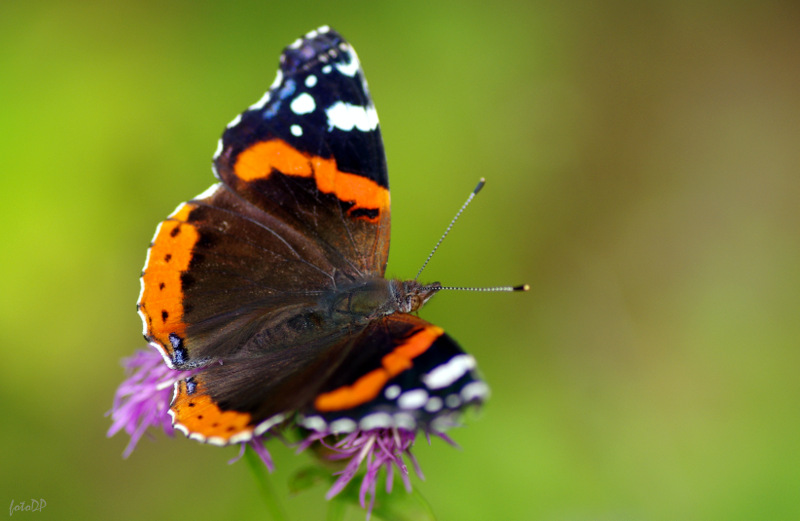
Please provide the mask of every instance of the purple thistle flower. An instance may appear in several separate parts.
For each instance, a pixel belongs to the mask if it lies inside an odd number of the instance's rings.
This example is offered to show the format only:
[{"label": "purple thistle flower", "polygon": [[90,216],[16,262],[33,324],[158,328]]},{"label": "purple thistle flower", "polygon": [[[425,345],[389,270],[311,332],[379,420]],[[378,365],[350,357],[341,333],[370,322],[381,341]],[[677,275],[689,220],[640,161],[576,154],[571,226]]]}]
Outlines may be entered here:
[{"label": "purple thistle flower", "polygon": [[274,463],[269,452],[266,448],[264,444],[266,440],[266,436],[256,437],[249,441],[240,443],[240,450],[238,455],[232,459],[228,461],[229,464],[233,464],[241,459],[245,453],[246,447],[250,446],[259,457],[270,473],[274,471]]},{"label": "purple thistle flower", "polygon": [[[374,504],[379,472],[382,467],[386,470],[386,492],[390,493],[393,485],[394,469],[396,467],[407,491],[412,491],[408,468],[404,462],[403,455],[409,460],[420,479],[424,479],[422,472],[410,449],[413,445],[416,437],[416,431],[397,428],[379,428],[365,431],[358,430],[340,437],[326,431],[317,432],[311,431],[298,447],[298,453],[318,443],[326,449],[324,457],[330,460],[348,460],[344,469],[336,473],[338,478],[326,494],[326,499],[330,500],[342,491],[356,476],[361,466],[365,462],[365,472],[361,481],[359,500],[361,507],[367,509],[367,520],[370,517]],[[451,444],[450,439],[442,433],[433,432]],[[365,502],[368,494],[370,498],[369,505]]]},{"label": "purple thistle flower", "polygon": [[[167,435],[174,436],[174,430],[171,417],[168,413],[175,383],[202,370],[180,371],[171,369],[165,364],[161,355],[155,349],[139,350],[132,356],[121,360],[128,376],[117,389],[111,411],[106,414],[111,416],[113,422],[107,433],[109,438],[123,429],[131,438],[123,453],[124,458],[129,457],[139,441],[149,427],[161,428]],[[229,462],[233,463],[242,457],[246,445],[250,445],[271,473],[275,468],[270,454],[264,445],[265,437],[260,437],[240,444],[241,450],[240,455]]]},{"label": "purple thistle flower", "polygon": [[169,436],[174,436],[174,431],[168,411],[172,395],[174,383],[191,375],[192,371],[178,371],[168,368],[160,354],[154,350],[139,350],[132,356],[122,360],[122,365],[126,368],[127,377],[117,389],[110,414],[113,422],[107,433],[109,438],[121,430],[125,430],[131,438],[123,454],[124,459],[129,456],[147,429],[152,426],[159,427]]}]

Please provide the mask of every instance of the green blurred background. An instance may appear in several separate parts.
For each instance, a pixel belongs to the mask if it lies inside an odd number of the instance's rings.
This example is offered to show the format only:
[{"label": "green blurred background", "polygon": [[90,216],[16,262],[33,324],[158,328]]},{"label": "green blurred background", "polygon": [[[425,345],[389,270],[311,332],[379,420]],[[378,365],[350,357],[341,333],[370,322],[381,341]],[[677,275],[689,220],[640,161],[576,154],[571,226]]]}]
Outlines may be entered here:
[{"label": "green blurred background", "polygon": [[[428,480],[414,482],[442,520],[800,520],[800,427],[798,401],[800,258],[800,9],[796,2],[429,2],[413,0],[401,2],[7,1],[0,3],[0,126],[2,251],[0,255],[0,401],[6,413],[0,433],[2,506],[36,497],[48,501],[44,512],[14,514],[13,519],[267,519],[245,462],[226,464],[236,452],[157,434],[123,461],[124,435],[105,439],[112,394],[124,375],[118,361],[144,345],[135,309],[140,271],[154,228],[177,204],[211,185],[210,159],[226,122],[260,97],[273,78],[282,47],[321,23],[333,26],[354,44],[360,55],[381,118],[392,181],[393,237],[389,274],[410,278],[480,175],[489,182],[426,271],[426,279],[456,285],[531,284],[528,294],[440,293],[423,312],[476,356],[494,394],[480,416],[451,434],[465,449],[457,452],[438,440],[415,448]],[[309,459],[273,441],[277,471],[272,477],[291,519],[321,519],[325,516],[324,486],[288,499],[285,482]],[[363,519],[363,513],[352,509],[347,519]]]}]

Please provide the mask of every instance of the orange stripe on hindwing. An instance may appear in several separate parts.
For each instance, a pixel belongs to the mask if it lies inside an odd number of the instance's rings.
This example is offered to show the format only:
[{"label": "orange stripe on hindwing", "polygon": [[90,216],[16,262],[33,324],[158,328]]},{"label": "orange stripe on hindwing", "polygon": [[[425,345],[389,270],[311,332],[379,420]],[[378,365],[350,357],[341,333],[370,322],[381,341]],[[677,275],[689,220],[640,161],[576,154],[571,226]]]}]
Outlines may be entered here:
[{"label": "orange stripe on hindwing", "polygon": [[192,250],[199,237],[197,229],[187,222],[190,213],[197,207],[188,203],[182,205],[166,220],[161,223],[149,252],[147,263],[142,276],[143,288],[139,308],[146,318],[147,334],[167,349],[167,354],[171,354],[170,332],[182,336],[187,325],[183,322],[183,303],[184,297],[181,281],[181,274],[188,269],[192,258]]},{"label": "orange stripe on hindwing", "polygon": [[[343,172],[338,169],[335,159],[328,159],[303,153],[294,148],[283,140],[275,139],[256,143],[238,154],[234,168],[236,176],[246,182],[269,178],[273,170],[289,176],[313,178],[320,192],[334,195],[341,200],[355,203],[354,209],[387,210],[389,206],[389,194],[388,190],[369,178],[360,175]],[[369,220],[378,220],[361,214],[358,218],[365,218]]]},{"label": "orange stripe on hindwing", "polygon": [[444,333],[443,329],[430,325],[416,333],[381,359],[381,367],[362,376],[351,385],[341,387],[332,391],[321,394],[317,397],[314,404],[316,409],[322,412],[334,411],[348,409],[365,403],[377,397],[388,381],[402,372],[411,368],[413,364],[412,360],[423,353]]}]

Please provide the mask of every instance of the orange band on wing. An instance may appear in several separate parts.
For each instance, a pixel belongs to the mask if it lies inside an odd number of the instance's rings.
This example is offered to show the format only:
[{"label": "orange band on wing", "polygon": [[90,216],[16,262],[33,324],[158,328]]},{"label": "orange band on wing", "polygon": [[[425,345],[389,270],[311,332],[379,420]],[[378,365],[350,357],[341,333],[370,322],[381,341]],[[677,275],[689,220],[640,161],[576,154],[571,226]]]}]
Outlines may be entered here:
[{"label": "orange band on wing", "polygon": [[237,157],[234,169],[237,176],[246,181],[268,178],[274,168],[287,175],[306,177],[310,177],[312,173],[310,159],[284,141],[275,139],[267,141],[258,142],[241,152]]},{"label": "orange band on wing", "polygon": [[182,204],[177,211],[161,224],[149,252],[148,260],[142,276],[143,290],[139,304],[139,309],[147,320],[147,334],[161,344],[171,354],[169,336],[171,332],[181,336],[184,332],[186,325],[183,321],[183,294],[181,280],[181,273],[189,268],[192,256],[192,250],[199,237],[197,229],[186,221],[195,206],[190,204]]},{"label": "orange band on wing", "polygon": [[294,148],[284,141],[275,139],[256,143],[243,151],[237,157],[234,169],[237,177],[245,181],[267,179],[274,169],[286,175],[301,177],[313,177],[320,191],[336,195],[341,201],[355,202],[355,208],[383,210],[389,207],[389,191],[374,181],[360,175],[339,171],[334,159],[327,159],[317,156],[307,155]]},{"label": "orange band on wing", "polygon": [[412,360],[426,351],[444,331],[436,326],[430,325],[416,333],[381,359],[382,367],[371,371],[358,379],[351,385],[342,387],[318,396],[314,404],[317,410],[324,412],[348,409],[363,404],[377,397],[380,392],[391,378],[412,367]]},{"label": "orange band on wing", "polygon": [[198,385],[196,391],[191,395],[186,394],[186,383],[182,381],[179,385],[179,391],[171,407],[174,422],[186,428],[190,434],[194,433],[202,435],[207,439],[212,437],[221,438],[224,442],[228,442],[232,436],[248,431],[252,431],[254,427],[250,425],[251,414],[242,412],[221,410],[209,395],[205,393],[201,385]]}]

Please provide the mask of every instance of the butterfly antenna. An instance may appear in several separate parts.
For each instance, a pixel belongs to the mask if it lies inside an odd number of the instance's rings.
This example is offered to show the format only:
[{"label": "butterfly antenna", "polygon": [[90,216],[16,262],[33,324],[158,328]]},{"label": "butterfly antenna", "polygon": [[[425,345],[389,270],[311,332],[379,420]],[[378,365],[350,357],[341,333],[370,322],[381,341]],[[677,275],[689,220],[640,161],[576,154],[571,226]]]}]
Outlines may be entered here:
[{"label": "butterfly antenna", "polygon": [[[460,216],[485,184],[485,178],[481,178],[478,184],[461,207],[454,217],[418,272],[414,280],[417,280],[433,256]],[[438,290],[453,290],[483,292],[510,292],[529,291],[530,288],[528,284],[516,286],[509,286],[487,287],[482,288],[476,287],[466,287],[438,286],[437,282]]]},{"label": "butterfly antenna", "polygon": [[474,287],[454,287],[444,286],[438,289],[445,290],[457,290],[464,291],[487,292],[508,292],[529,291],[530,287],[527,283],[519,286],[503,286],[482,288]]},{"label": "butterfly antenna", "polygon": [[465,202],[453,218],[443,234],[425,261],[414,279],[417,280],[437,250],[440,245],[448,234],[457,220],[476,195],[482,189],[485,184],[485,178],[481,178],[478,184],[470,194]]}]

